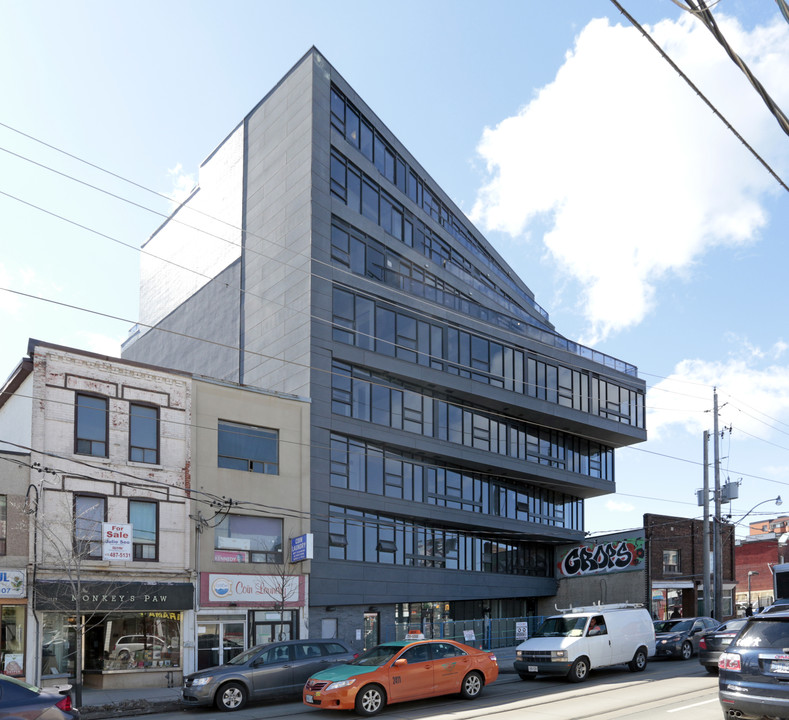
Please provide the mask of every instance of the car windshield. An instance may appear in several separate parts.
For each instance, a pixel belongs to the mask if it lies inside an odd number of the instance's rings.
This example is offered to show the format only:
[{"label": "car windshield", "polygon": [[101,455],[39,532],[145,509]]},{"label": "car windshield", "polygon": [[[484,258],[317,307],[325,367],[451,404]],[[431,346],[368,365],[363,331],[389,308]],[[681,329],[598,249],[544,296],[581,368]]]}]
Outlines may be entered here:
[{"label": "car windshield", "polygon": [[382,665],[389,661],[399,652],[404,648],[402,646],[380,645],[367,651],[354,660],[348,663],[349,665],[370,666],[377,667]]},{"label": "car windshield", "polygon": [[229,660],[226,664],[231,665],[242,665],[247,663],[251,659],[255,656],[261,651],[261,647],[257,646],[250,649],[236,656]]},{"label": "car windshield", "polygon": [[683,632],[690,630],[693,623],[691,620],[669,620],[665,621],[654,622],[654,628],[656,633]]},{"label": "car windshield", "polygon": [[583,630],[587,619],[586,617],[553,617],[545,620],[543,624],[538,628],[533,637],[579,637],[583,634]]},{"label": "car windshield", "polygon": [[735,641],[738,647],[761,647],[782,648],[789,647],[789,617],[787,618],[773,618],[752,622],[745,627]]}]

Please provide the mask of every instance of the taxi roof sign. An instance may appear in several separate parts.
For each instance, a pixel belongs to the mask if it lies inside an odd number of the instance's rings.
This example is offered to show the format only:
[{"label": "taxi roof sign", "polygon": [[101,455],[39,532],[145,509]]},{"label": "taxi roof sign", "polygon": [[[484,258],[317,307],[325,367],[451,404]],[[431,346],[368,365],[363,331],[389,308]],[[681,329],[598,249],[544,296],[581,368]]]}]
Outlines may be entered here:
[{"label": "taxi roof sign", "polygon": [[420,632],[409,632],[406,636],[405,640],[424,640],[425,638],[424,634]]}]

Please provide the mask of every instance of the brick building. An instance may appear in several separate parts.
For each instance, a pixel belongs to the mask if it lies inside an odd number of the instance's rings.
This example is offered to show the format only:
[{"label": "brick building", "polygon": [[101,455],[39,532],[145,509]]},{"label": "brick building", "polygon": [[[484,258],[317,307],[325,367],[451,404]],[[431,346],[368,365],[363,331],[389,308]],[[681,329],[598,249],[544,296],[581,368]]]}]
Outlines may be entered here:
[{"label": "brick building", "polygon": [[[652,614],[659,618],[668,617],[676,608],[685,618],[703,614],[703,567],[704,537],[702,520],[650,514],[644,514],[644,531],[647,544],[647,573],[651,595]],[[735,571],[734,526],[724,522],[721,537],[723,578],[722,582],[723,594],[721,620],[735,615],[734,592],[737,584]]]},{"label": "brick building", "polygon": [[[739,541],[735,549],[735,562],[738,591],[736,595],[736,603],[738,611],[743,614],[749,603],[756,609],[767,607],[773,602],[773,579],[772,566],[789,560],[789,553],[784,542],[773,532],[750,535]],[[750,598],[748,593],[749,582],[750,574]]]}]

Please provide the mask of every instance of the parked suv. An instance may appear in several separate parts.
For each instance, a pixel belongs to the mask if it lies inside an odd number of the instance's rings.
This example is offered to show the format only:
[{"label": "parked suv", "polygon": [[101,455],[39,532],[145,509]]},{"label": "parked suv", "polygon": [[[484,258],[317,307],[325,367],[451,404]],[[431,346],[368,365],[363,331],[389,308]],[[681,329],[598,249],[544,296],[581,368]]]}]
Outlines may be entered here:
[{"label": "parked suv", "polygon": [[726,717],[754,720],[765,717],[789,719],[789,610],[771,613],[761,613],[750,618],[745,626],[720,657],[718,665],[719,671],[719,698]]},{"label": "parked suv", "polygon": [[205,669],[185,676],[182,691],[182,700],[185,705],[194,706],[215,704],[222,711],[238,710],[244,707],[248,701],[290,695],[300,695],[307,679],[316,673],[338,664],[348,663],[359,655],[343,642],[336,639],[316,639],[312,640],[294,640],[258,645],[238,655],[225,664]]}]

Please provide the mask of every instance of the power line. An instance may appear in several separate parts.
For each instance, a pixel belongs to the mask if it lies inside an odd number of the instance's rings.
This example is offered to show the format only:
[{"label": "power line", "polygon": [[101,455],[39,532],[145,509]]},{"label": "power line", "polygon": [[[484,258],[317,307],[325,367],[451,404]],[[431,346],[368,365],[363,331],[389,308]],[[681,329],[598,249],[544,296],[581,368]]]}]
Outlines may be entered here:
[{"label": "power line", "polygon": [[782,179],[733,126],[701,91],[644,29],[622,6],[617,0],[610,0],[614,5],[658,52],[694,91],[699,97],[750,152],[780,185],[785,190],[789,193],[789,187]]},{"label": "power line", "polygon": [[743,73],[762,99],[770,112],[776,119],[781,129],[789,136],[789,120],[745,62],[733,49],[721,31],[707,5],[704,0],[697,0],[698,5],[694,5],[694,0],[686,0],[690,9],[695,17],[699,19],[723,48],[734,63]]}]

